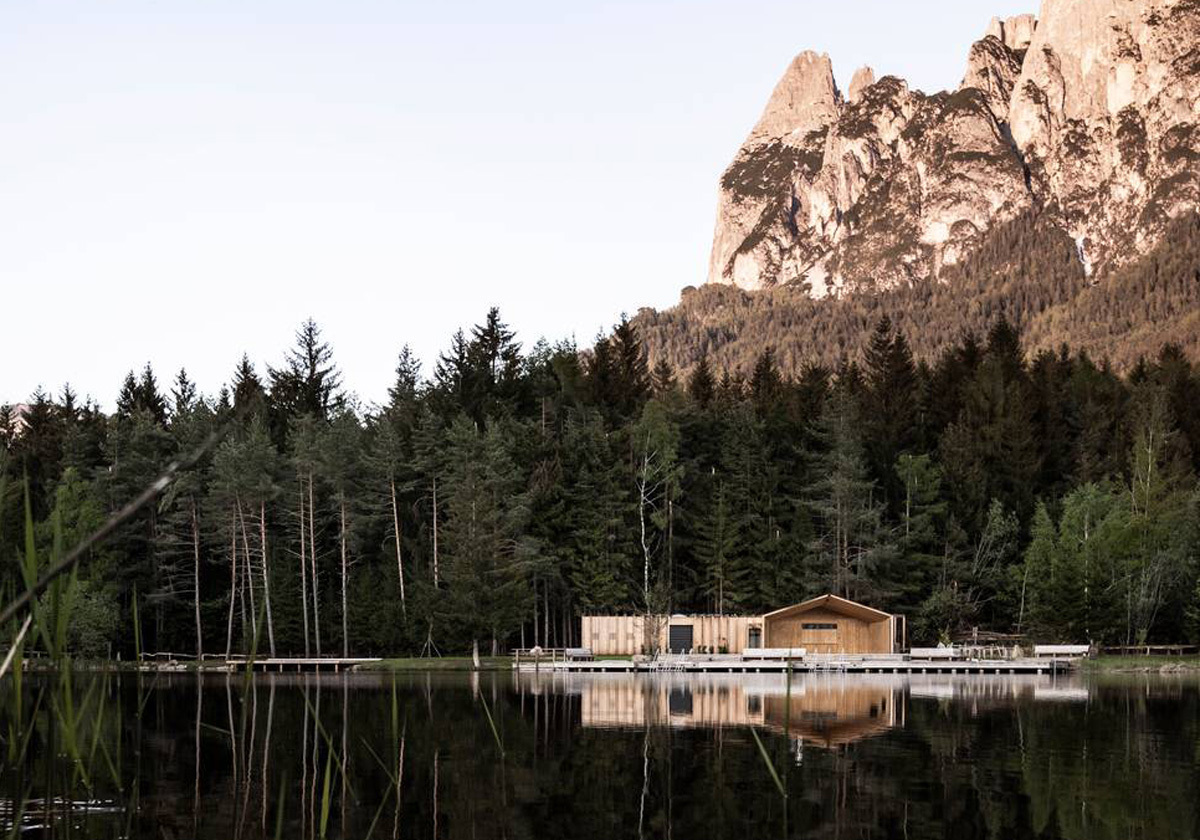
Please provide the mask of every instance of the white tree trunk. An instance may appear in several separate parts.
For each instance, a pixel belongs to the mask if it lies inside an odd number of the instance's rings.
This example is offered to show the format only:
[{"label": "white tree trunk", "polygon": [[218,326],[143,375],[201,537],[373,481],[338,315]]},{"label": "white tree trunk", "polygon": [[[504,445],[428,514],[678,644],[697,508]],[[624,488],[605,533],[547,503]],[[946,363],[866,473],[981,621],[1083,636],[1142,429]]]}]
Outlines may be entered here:
[{"label": "white tree trunk", "polygon": [[312,578],[313,624],[316,652],[318,659],[322,654],[319,615],[319,585],[315,536],[315,512],[313,482],[313,476],[310,470],[308,477],[308,488],[309,504],[308,508],[309,544],[309,555]]},{"label": "white tree trunk", "polygon": [[308,579],[306,541],[304,491],[302,480],[299,497],[300,507],[299,531],[300,535],[300,580],[302,588],[302,607],[304,650],[306,659],[311,655],[309,629],[308,602]]},{"label": "white tree trunk", "polygon": [[437,481],[436,476],[433,479],[433,545],[433,581],[435,588],[439,586],[439,562],[438,539],[439,530],[438,517],[438,504]]},{"label": "white tree trunk", "polygon": [[201,545],[199,521],[196,500],[192,496],[191,503],[193,550],[193,577],[194,599],[194,611],[196,630],[196,654],[198,663],[202,658],[203,654],[202,628],[200,606],[200,575]]},{"label": "white tree trunk", "polygon": [[232,633],[235,608],[237,597],[237,544],[236,527],[231,532],[231,552],[230,556],[231,574],[231,582],[227,630],[226,659],[230,657],[232,650]]},{"label": "white tree trunk", "polygon": [[248,589],[253,646],[257,650],[258,633],[257,616],[257,611],[253,588],[254,584],[251,563],[251,556],[243,509],[240,502],[240,497],[235,497],[242,539],[244,560],[243,569],[243,586],[248,581],[249,585]]},{"label": "white tree trunk", "polygon": [[401,529],[395,480],[393,476],[390,481],[391,498],[396,552],[398,569],[399,592],[403,618],[407,619],[405,588],[404,574],[402,556],[402,548]]},{"label": "white tree trunk", "polygon": [[261,556],[261,569],[264,591],[265,610],[270,654],[273,659],[276,655],[276,648],[273,630],[273,623],[269,581],[268,552],[267,531],[265,523],[265,502],[260,501],[259,524]]},{"label": "white tree trunk", "polygon": [[347,603],[347,580],[348,576],[347,553],[346,504],[344,494],[340,500],[340,540],[342,625],[343,657],[348,659],[348,626]]}]

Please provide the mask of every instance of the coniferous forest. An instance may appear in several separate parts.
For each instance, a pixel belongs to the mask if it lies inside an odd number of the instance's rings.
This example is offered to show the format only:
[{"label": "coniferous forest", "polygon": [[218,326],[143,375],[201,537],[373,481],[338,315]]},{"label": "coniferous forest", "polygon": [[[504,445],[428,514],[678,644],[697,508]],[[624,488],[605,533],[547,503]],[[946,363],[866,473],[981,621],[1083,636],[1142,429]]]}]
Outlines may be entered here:
[{"label": "coniferous forest", "polygon": [[635,326],[624,320],[589,348],[540,342],[526,349],[493,309],[478,326],[454,335],[427,378],[408,348],[399,353],[394,384],[381,405],[362,405],[342,389],[335,353],[310,320],[277,366],[241,361],[227,386],[205,395],[183,370],[166,382],[149,366],[127,376],[110,415],[70,391],[34,393],[22,414],[8,406],[0,416],[7,493],[0,501],[4,592],[19,592],[26,513],[41,544],[74,544],[154,481],[166,465],[216,437],[158,499],[84,560],[72,588],[71,645],[79,656],[128,656],[135,650],[222,654],[257,649],[277,654],[371,655],[464,650],[578,643],[578,615],[617,612],[759,613],[829,591],[907,615],[913,642],[937,642],[976,628],[1047,640],[1119,644],[1200,638],[1200,373],[1173,344],[1118,374],[1105,362],[1066,348],[1026,355],[1019,332],[1002,318],[981,335],[964,334],[933,358],[914,360],[907,337],[882,317],[861,341],[866,350],[832,368],[814,363],[785,376],[768,348],[745,376],[717,369],[704,357],[681,377],[665,361],[651,367]]}]

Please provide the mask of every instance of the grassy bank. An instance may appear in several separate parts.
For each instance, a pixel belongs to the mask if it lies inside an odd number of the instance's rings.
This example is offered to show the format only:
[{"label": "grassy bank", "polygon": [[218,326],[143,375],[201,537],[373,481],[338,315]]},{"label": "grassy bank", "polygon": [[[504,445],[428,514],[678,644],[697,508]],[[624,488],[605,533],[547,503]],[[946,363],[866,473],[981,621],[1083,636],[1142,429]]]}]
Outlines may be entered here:
[{"label": "grassy bank", "polygon": [[1200,656],[1101,656],[1084,660],[1082,666],[1083,670],[1102,672],[1143,672],[1176,671],[1200,671]]}]

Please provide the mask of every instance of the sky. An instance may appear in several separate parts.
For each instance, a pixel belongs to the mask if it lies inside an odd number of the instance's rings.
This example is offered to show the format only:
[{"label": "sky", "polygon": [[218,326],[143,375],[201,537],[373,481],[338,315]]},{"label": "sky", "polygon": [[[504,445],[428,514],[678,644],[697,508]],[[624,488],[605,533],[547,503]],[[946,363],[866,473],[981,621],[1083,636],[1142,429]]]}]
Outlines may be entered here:
[{"label": "sky", "polygon": [[793,55],[806,48],[829,53],[841,88],[862,63],[930,92],[958,85],[971,41],[981,37],[990,18],[1037,10],[1035,0],[840,0],[714,0],[610,2],[547,0],[405,2],[395,0],[1,0],[0,22],[0,403],[22,401],[39,386],[57,392],[65,382],[110,410],[125,372],[151,362],[162,383],[184,366],[204,392],[216,393],[244,352],[259,367],[280,363],[298,325],[311,315],[321,326],[349,387],[366,404],[384,400],[400,347],[409,343],[429,367],[456,329],[477,323],[495,305],[527,347],[540,337],[588,344],[626,312],[673,305],[682,288],[705,280],[719,180]]}]

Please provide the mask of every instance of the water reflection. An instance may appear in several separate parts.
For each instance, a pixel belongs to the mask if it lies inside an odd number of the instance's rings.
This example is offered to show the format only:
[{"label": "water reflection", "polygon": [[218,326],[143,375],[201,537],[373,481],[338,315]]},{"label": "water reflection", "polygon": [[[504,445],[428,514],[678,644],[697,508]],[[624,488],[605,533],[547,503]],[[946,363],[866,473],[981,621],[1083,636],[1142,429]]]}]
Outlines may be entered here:
[{"label": "water reflection", "polygon": [[[180,674],[153,679],[79,675],[75,688],[86,722],[78,734],[87,777],[72,791],[45,788],[47,781],[72,779],[74,765],[44,726],[32,731],[27,752],[0,768],[0,823],[6,834],[38,827],[42,836],[248,838],[283,837],[479,838],[807,836],[1005,838],[1183,838],[1200,836],[1195,790],[1200,782],[1200,691],[1196,680],[1144,676],[1090,681],[1052,676],[824,675],[599,675],[504,673],[473,674],[204,676]],[[30,679],[25,710],[36,708],[42,686]],[[781,798],[763,755],[776,769],[789,797]]]},{"label": "water reflection", "polygon": [[[711,728],[749,726],[762,727],[827,746],[847,743],[903,725],[903,678],[893,675],[819,675],[789,680],[780,675],[749,674],[726,677],[711,675],[675,675],[652,677],[622,674],[568,674],[558,679],[557,689],[580,697],[581,726],[606,728],[658,726]],[[536,683],[547,678],[525,674]]]}]

